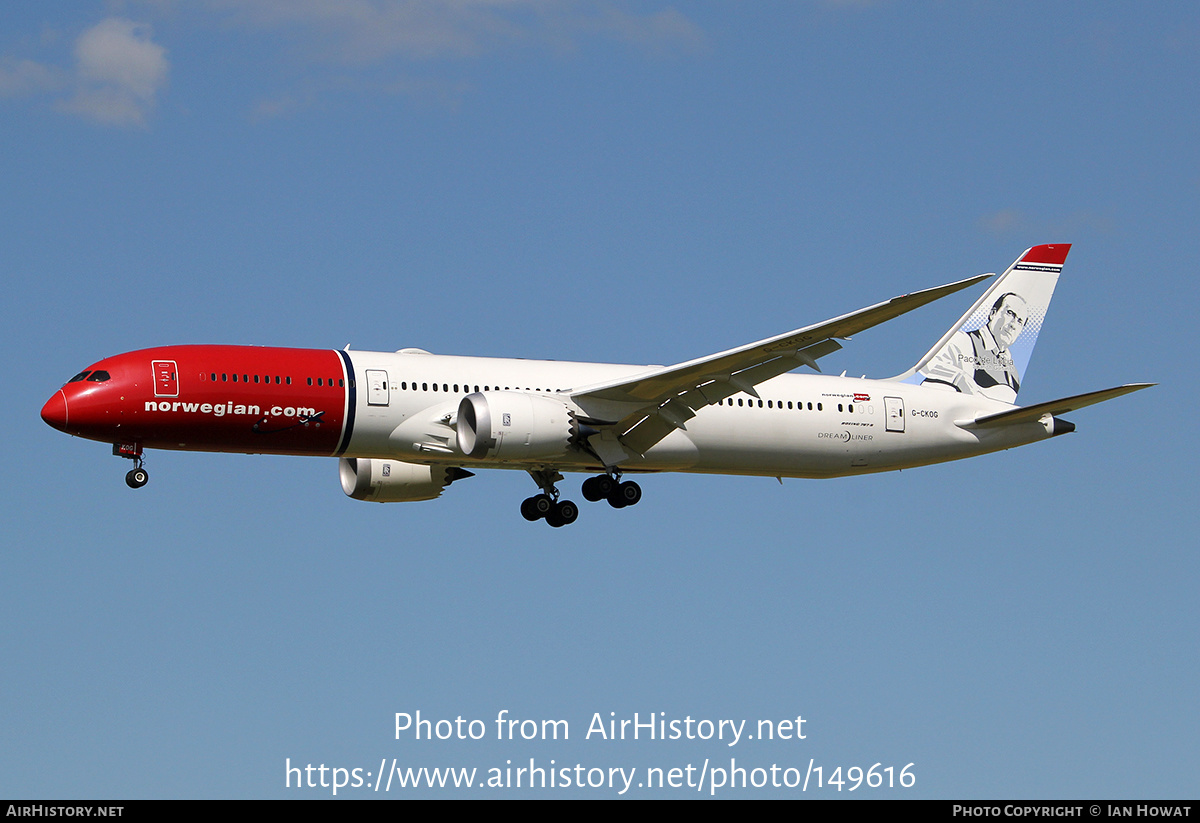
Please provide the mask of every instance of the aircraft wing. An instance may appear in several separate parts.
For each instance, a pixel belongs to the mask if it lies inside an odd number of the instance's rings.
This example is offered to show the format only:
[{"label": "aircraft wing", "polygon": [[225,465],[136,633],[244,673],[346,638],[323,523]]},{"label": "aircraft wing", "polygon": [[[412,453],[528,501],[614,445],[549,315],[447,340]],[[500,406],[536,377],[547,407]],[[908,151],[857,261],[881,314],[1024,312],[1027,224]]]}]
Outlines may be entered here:
[{"label": "aircraft wing", "polygon": [[984,274],[949,284],[907,294],[836,318],[702,358],[666,367],[659,367],[627,379],[581,387],[571,392],[572,399],[586,410],[636,404],[636,409],[612,424],[598,418],[594,423],[608,428],[622,445],[640,455],[676,428],[686,428],[686,422],[699,409],[742,391],[757,396],[754,386],[806,364],[818,371],[817,359],[841,348],[835,337],[843,339],[974,284],[992,275]]},{"label": "aircraft wing", "polygon": [[1056,416],[1156,385],[1155,383],[1136,383],[1087,393],[1033,405],[985,415],[964,422],[956,421],[958,425],[967,428],[982,428],[1038,421],[1047,414]]}]

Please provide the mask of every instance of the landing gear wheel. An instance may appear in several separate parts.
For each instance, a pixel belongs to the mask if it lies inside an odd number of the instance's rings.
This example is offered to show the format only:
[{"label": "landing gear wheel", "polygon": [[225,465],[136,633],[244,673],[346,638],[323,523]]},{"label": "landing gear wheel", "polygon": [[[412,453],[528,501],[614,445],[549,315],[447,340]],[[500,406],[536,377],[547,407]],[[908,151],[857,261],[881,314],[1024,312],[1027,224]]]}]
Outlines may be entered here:
[{"label": "landing gear wheel", "polygon": [[145,469],[140,467],[131,470],[127,473],[125,479],[128,486],[134,489],[140,488],[148,482],[148,474]]},{"label": "landing gear wheel", "polygon": [[546,494],[538,494],[523,501],[520,507],[521,514],[527,520],[532,522],[548,516],[554,509],[555,505],[552,499]]},{"label": "landing gear wheel", "polygon": [[557,528],[574,522],[578,516],[578,507],[571,501],[561,501],[554,505],[551,511],[546,517],[547,522],[553,527]]},{"label": "landing gear wheel", "polygon": [[533,522],[537,520],[541,517],[533,506],[533,498],[527,498],[521,503],[520,508],[521,515],[528,521]]},{"label": "landing gear wheel", "polygon": [[606,499],[611,493],[616,484],[612,477],[605,475],[600,475],[586,479],[582,485],[582,493],[586,500],[590,502],[595,502]]},{"label": "landing gear wheel", "polygon": [[613,488],[607,498],[611,506],[615,508],[622,508],[634,505],[641,500],[642,493],[640,487],[636,482],[630,481],[620,483]]}]

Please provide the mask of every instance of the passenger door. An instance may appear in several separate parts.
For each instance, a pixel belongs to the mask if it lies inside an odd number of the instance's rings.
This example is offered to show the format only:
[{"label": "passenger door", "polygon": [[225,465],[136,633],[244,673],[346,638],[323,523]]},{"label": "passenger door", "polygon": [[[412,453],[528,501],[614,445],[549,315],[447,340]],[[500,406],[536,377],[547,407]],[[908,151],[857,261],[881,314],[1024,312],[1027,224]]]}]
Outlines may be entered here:
[{"label": "passenger door", "polygon": [[894,397],[884,397],[886,420],[886,431],[903,433],[905,430],[904,407],[902,398]]},{"label": "passenger door", "polygon": [[389,388],[387,371],[381,370],[366,369],[366,374],[368,389],[367,403],[371,406],[389,406]]}]

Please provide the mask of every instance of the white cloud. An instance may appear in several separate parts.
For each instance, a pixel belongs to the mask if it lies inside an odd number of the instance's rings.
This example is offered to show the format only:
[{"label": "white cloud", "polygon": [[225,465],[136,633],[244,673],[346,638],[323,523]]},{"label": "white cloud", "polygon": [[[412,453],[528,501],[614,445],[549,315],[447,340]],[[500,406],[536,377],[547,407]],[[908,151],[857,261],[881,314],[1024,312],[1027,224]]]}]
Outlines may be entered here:
[{"label": "white cloud", "polygon": [[1107,235],[1115,233],[1116,223],[1111,217],[1088,211],[1081,211],[1056,218],[1035,217],[1016,209],[1003,209],[980,217],[977,223],[980,228],[993,235],[1006,236],[1017,234],[1066,240],[1084,233]]},{"label": "white cloud", "polygon": [[166,85],[169,67],[165,48],[151,41],[150,26],[119,18],[108,18],[81,34],[75,45],[76,69],[74,95],[59,104],[60,109],[78,114],[94,121],[111,125],[143,125],[149,112],[154,108],[158,92]]},{"label": "white cloud", "polygon": [[978,220],[978,225],[986,231],[993,234],[1001,235],[1015,231],[1025,230],[1029,222],[1021,212],[1015,209],[1002,209],[1002,210],[983,216]]},{"label": "white cloud", "polygon": [[[275,117],[316,105],[333,94],[408,94],[455,102],[467,86],[461,76],[443,77],[440,71],[412,70],[416,63],[432,61],[473,61],[496,52],[535,49],[566,53],[598,41],[618,42],[648,53],[694,51],[705,46],[704,32],[682,12],[665,3],[651,9],[621,0],[208,0],[188,5],[210,24],[214,19],[289,45],[292,60],[313,70],[299,72],[300,81],[291,88],[271,92],[254,113],[255,118]],[[144,126],[166,86],[171,67],[164,47],[154,42],[150,25],[112,16],[84,31],[74,43],[74,68],[0,56],[0,97],[52,96],[54,108],[107,126]],[[185,8],[168,0],[141,0],[163,12]],[[330,63],[346,72],[329,77]]]},{"label": "white cloud", "polygon": [[472,57],[510,44],[575,45],[580,35],[597,33],[656,49],[681,46],[689,49],[704,40],[700,28],[674,9],[642,15],[625,12],[615,2],[575,2],[571,0],[235,0],[211,0],[218,7],[228,9],[239,23],[272,30],[289,30],[317,46],[324,58],[353,63],[369,63],[395,56],[416,59]]},{"label": "white cloud", "polygon": [[453,104],[470,84],[429,71],[412,72],[415,63],[435,61],[474,61],[493,53],[521,49],[540,49],[567,54],[598,38],[621,42],[646,52],[693,51],[704,46],[705,38],[701,29],[681,12],[669,7],[648,11],[630,11],[621,0],[208,0],[209,8],[227,12],[229,23],[289,43],[294,58],[303,64],[337,64],[351,71],[331,79],[319,68],[299,86],[262,102],[253,113],[256,119],[284,115],[316,105],[329,94],[401,94],[421,96]]},{"label": "white cloud", "polygon": [[55,90],[61,87],[65,81],[62,71],[54,67],[41,64],[31,60],[4,59],[0,61],[0,97],[15,97],[36,94]]}]

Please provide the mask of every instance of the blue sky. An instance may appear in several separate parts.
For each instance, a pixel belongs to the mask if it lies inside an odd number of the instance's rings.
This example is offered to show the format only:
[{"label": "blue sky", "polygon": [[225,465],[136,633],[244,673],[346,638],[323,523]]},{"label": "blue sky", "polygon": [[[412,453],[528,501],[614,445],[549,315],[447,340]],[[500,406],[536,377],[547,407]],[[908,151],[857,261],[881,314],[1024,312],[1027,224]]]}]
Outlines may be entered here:
[{"label": "blue sky", "polygon": [[[4,8],[0,39],[0,262],[7,285],[3,340],[11,354],[0,612],[0,797],[326,797],[330,789],[285,789],[285,762],[375,770],[385,757],[410,766],[493,766],[678,767],[705,762],[757,767],[915,766],[915,787],[854,793],[906,797],[1194,797],[1197,720],[1196,370],[1190,344],[1196,300],[1200,14],[1188,4],[965,2],[624,3],[620,2],[162,2],[22,4]],[[681,362],[922,288],[1005,267],[1028,245],[1074,243],[1020,396],[1027,403],[1140,380],[1160,387],[1070,415],[1076,434],[972,461],[834,482],[670,475],[646,477],[642,504],[622,511],[585,504],[575,525],[557,531],[521,520],[516,507],[534,488],[525,474],[486,471],[429,503],[376,506],[345,498],[332,460],[152,452],[148,487],[132,493],[107,446],[57,434],[38,419],[40,406],[67,377],[104,355],[171,342],[261,344],[652,363]],[[973,290],[862,334],[824,362],[826,369],[883,378],[910,367],[975,298]],[[586,741],[593,715],[742,720],[805,718],[805,741]],[[569,742],[395,740],[395,713],[429,717],[567,719]],[[532,792],[532,796],[615,796],[609,788]],[[632,789],[633,796],[691,796],[693,789]],[[724,796],[800,795],[764,787]]]}]

